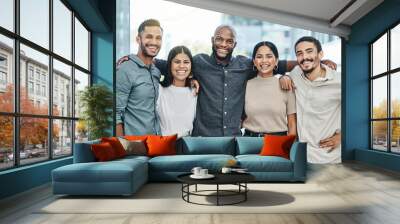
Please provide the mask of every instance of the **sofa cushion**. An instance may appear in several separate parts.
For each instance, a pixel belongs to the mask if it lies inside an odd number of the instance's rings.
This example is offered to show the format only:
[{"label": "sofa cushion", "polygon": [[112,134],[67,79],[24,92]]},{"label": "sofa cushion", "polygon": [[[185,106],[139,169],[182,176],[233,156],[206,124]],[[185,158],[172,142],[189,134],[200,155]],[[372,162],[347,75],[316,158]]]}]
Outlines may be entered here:
[{"label": "sofa cushion", "polygon": [[73,162],[75,163],[94,162],[96,161],[96,157],[95,159],[93,152],[91,150],[91,145],[94,144],[98,144],[101,142],[98,138],[98,140],[96,140],[84,142],[75,143],[74,151],[73,156]]},{"label": "sofa cushion", "polygon": [[293,170],[293,163],[289,160],[282,157],[275,156],[271,156],[249,155],[239,155],[235,157],[238,161],[241,168],[247,168],[249,172],[292,172]]},{"label": "sofa cushion", "polygon": [[110,143],[106,142],[104,142],[97,144],[93,144],[91,145],[91,149],[96,159],[96,161],[100,161],[100,162],[113,160],[118,158],[118,157],[115,152],[115,151]]},{"label": "sofa cushion", "polygon": [[148,149],[148,156],[152,157],[156,156],[169,155],[175,155],[176,153],[176,145],[177,135],[175,134],[176,135],[166,136],[148,136],[146,141]]},{"label": "sofa cushion", "polygon": [[296,136],[294,135],[282,136],[269,135],[265,135],[264,138],[264,144],[262,149],[261,150],[260,155],[265,156],[278,156],[283,157],[287,159],[289,159],[290,149],[292,145],[296,138]]},{"label": "sofa cushion", "polygon": [[[67,165],[53,170],[53,181],[66,182],[121,182],[132,181],[133,172],[141,172],[148,169],[143,168],[148,165],[144,160],[138,159],[120,159],[122,160],[117,160],[105,162],[80,163]],[[143,175],[147,176],[147,173],[143,173]]]},{"label": "sofa cushion", "polygon": [[120,141],[126,152],[126,155],[135,155],[146,156],[147,154],[147,150],[145,142],[140,140],[132,140],[132,141],[124,139],[125,138],[118,138]]},{"label": "sofa cushion", "polygon": [[210,154],[219,154],[234,155],[235,151],[234,138],[232,137],[182,137],[182,150],[181,154],[189,155]]},{"label": "sofa cushion", "polygon": [[205,155],[186,155],[164,156],[154,157],[149,160],[149,170],[153,172],[156,171],[171,172],[169,171],[180,172],[191,172],[192,167],[202,167],[208,169],[212,172],[218,171],[226,164],[229,159],[236,159],[230,155],[225,155],[207,154]]},{"label": "sofa cushion", "polygon": [[103,142],[107,142],[111,144],[117,158],[121,158],[126,156],[126,152],[123,146],[120,142],[118,138],[116,137],[104,137],[100,140]]},{"label": "sofa cushion", "polygon": [[139,140],[143,141],[147,141],[146,140],[149,135],[127,135],[122,137],[125,139],[131,141]]},{"label": "sofa cushion", "polygon": [[236,140],[236,155],[253,154],[258,154],[260,153],[264,143],[263,138],[264,137],[237,137]]},{"label": "sofa cushion", "polygon": [[129,163],[133,161],[131,160],[136,160],[146,162],[151,158],[146,156],[132,155],[128,155],[130,156],[126,156],[126,157],[115,160],[112,162],[125,162]]}]

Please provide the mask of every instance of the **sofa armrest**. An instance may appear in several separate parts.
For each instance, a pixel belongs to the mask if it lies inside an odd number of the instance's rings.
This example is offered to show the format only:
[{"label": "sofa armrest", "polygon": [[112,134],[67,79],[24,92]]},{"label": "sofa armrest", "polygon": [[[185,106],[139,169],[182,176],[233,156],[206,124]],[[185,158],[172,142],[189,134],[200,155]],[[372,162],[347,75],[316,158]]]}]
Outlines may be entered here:
[{"label": "sofa armrest", "polygon": [[294,173],[293,177],[295,181],[304,181],[306,180],[307,168],[307,144],[303,142],[294,142],[292,146],[290,152],[290,159],[293,163],[294,168],[293,173]]},{"label": "sofa armrest", "polygon": [[73,163],[78,163],[95,162],[96,160],[91,150],[91,145],[100,143],[100,140],[95,140],[93,141],[84,142],[80,143],[76,143],[74,144]]}]

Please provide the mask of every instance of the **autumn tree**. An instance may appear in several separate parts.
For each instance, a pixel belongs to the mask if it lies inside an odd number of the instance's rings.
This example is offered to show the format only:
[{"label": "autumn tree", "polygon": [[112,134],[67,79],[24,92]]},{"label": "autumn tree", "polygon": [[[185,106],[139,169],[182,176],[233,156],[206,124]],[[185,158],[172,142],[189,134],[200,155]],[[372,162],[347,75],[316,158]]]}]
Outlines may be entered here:
[{"label": "autumn tree", "polygon": [[[386,138],[387,132],[387,121],[375,121],[373,126],[373,130],[374,138]],[[373,107],[373,118],[388,118],[387,105],[387,100],[385,100],[380,102],[377,106]],[[399,118],[400,116],[400,100],[398,99],[393,99],[391,102],[391,117],[394,118]],[[391,121],[392,135],[392,141],[399,141],[400,135],[400,122],[398,121]]]},{"label": "autumn tree", "polygon": [[[3,148],[12,148],[13,144],[13,120],[11,116],[0,116],[0,147]],[[0,111],[5,112],[13,112],[14,103],[13,96],[13,87],[12,85],[8,85],[5,92],[4,93],[0,93]]]},{"label": "autumn tree", "polygon": [[[43,146],[47,143],[48,135],[48,119],[46,118],[20,117],[20,134],[19,138],[20,142],[20,149],[24,149],[26,145],[33,145],[42,144]],[[13,144],[13,116],[0,116],[0,147],[7,148],[12,148]],[[35,105],[29,98],[29,96],[24,87],[20,87],[20,105],[21,113],[26,114],[38,114],[47,115],[48,107],[42,105],[47,105],[46,103],[39,105]],[[11,84],[6,87],[6,92],[0,94],[0,111],[7,112],[13,112],[14,101],[13,98],[13,85]],[[59,129],[56,125],[53,128],[53,139],[59,135]]]}]

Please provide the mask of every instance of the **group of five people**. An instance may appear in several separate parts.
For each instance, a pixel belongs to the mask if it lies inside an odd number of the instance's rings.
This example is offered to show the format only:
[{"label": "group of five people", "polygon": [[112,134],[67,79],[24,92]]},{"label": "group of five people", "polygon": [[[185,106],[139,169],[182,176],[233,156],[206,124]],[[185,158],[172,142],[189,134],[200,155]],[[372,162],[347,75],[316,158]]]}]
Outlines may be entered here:
[{"label": "group of five people", "polygon": [[[232,55],[236,42],[236,32],[231,26],[223,25],[217,27],[212,38],[212,55],[198,54],[193,56],[186,46],[177,46],[170,50],[167,61],[155,59],[161,47],[163,30],[157,20],[150,19],[145,21],[139,26],[136,40],[139,46],[137,54],[124,57],[117,68],[116,90],[117,98],[117,135],[143,135],[147,134],[189,136],[239,136],[243,134],[247,136],[261,136],[265,134],[284,135],[298,135],[299,141],[308,142],[307,151],[308,161],[314,163],[339,163],[341,159],[340,139],[341,87],[341,77],[339,73],[322,63],[323,52],[319,41],[312,37],[301,37],[295,44],[296,61],[279,60],[278,50],[272,42],[262,41],[254,47],[252,58]],[[329,61],[323,62],[334,68],[335,64]],[[240,132],[243,127],[244,133]],[[284,75],[289,71],[289,75]]]}]

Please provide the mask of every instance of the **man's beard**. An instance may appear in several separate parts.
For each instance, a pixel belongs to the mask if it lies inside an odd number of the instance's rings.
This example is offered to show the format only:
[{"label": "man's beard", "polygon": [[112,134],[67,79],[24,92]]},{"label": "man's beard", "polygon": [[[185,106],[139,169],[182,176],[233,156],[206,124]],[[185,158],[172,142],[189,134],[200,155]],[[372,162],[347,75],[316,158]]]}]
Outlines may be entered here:
[{"label": "man's beard", "polygon": [[[143,54],[145,57],[149,57],[153,58],[156,57],[159,52],[159,47],[158,50],[155,54],[156,55],[152,55],[147,52],[146,47],[142,42],[140,45],[140,49],[141,49]],[[154,46],[156,45],[151,45]],[[157,45],[156,47],[158,47]]]},{"label": "man's beard", "polygon": [[215,45],[213,43],[212,49],[213,53],[215,56],[219,61],[223,61],[231,58],[233,51],[233,49],[224,57],[223,58],[219,56],[218,57],[217,50],[217,49]]},{"label": "man's beard", "polygon": [[[301,67],[303,66],[300,66],[304,74],[307,75],[313,72],[317,67],[317,66],[312,67],[309,69],[305,70]],[[313,63],[314,63],[315,59],[310,59],[312,60],[308,59],[303,59],[300,63],[300,65],[304,63],[306,61]]]}]

